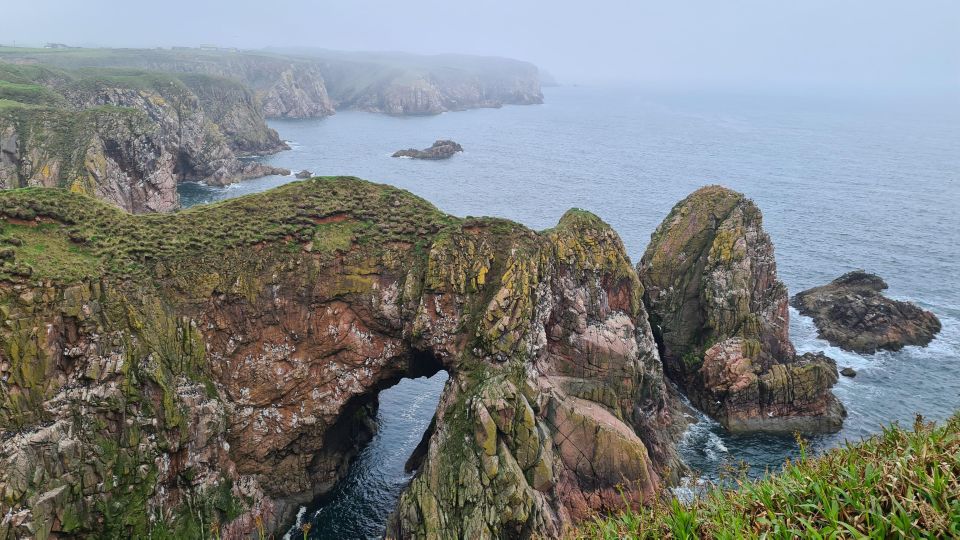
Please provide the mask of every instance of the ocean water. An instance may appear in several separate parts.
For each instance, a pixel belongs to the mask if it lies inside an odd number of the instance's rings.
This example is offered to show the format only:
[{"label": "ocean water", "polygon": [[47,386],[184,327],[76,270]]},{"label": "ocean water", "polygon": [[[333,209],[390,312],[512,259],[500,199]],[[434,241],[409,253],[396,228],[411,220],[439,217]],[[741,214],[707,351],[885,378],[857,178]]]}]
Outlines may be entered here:
[{"label": "ocean water", "polygon": [[[791,311],[791,336],[799,352],[821,350],[859,373],[855,378],[842,378],[834,390],[850,413],[841,433],[811,439],[816,450],[856,441],[894,420],[909,425],[917,414],[940,421],[960,408],[960,98],[916,101],[815,97],[768,97],[651,92],[632,88],[564,87],[546,89],[545,105],[459,112],[429,117],[394,117],[346,111],[326,119],[271,122],[293,149],[264,159],[272,164],[323,175],[347,174],[403,187],[455,215],[492,215],[510,218],[536,229],[552,227],[568,207],[581,207],[598,214],[619,232],[634,262],[638,261],[654,229],[675,203],[703,184],[720,183],[749,195],[763,211],[765,226],[775,243],[779,274],[792,293],[827,282],[851,269],[862,268],[880,275],[890,284],[890,296],[915,302],[938,315],[944,328],[931,346],[865,356],[842,351],[817,338],[812,321]],[[380,415],[381,433],[355,463],[350,476],[327,505],[307,512],[314,538],[375,537],[407,480],[401,466],[430,419],[444,379],[439,376],[383,391]],[[726,466],[747,462],[753,475],[776,468],[798,451],[791,437],[726,434],[718,425],[703,418],[681,440],[682,455],[707,479],[714,479]],[[187,183],[181,187],[181,201],[187,206],[263,190],[294,179],[269,176],[222,189]],[[428,146],[438,138],[452,138],[463,145],[465,152],[440,163],[390,158],[396,149]]]}]

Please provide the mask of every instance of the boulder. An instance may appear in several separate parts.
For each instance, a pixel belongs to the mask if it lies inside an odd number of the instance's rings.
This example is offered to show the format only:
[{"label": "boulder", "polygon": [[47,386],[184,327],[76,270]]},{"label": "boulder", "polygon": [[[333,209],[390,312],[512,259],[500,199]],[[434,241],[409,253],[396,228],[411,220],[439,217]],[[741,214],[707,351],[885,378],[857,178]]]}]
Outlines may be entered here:
[{"label": "boulder", "polygon": [[296,178],[299,179],[305,179],[309,178],[313,176],[313,173],[307,170],[301,170],[300,172],[296,173]]},{"label": "boulder", "polygon": [[941,323],[934,314],[911,303],[888,298],[881,293],[889,286],[879,276],[856,270],[845,274],[828,284],[803,291],[793,297],[791,303],[802,314],[812,317],[820,337],[846,350],[867,354],[872,354],[879,350],[899,350],[908,345],[927,346],[941,329]]}]

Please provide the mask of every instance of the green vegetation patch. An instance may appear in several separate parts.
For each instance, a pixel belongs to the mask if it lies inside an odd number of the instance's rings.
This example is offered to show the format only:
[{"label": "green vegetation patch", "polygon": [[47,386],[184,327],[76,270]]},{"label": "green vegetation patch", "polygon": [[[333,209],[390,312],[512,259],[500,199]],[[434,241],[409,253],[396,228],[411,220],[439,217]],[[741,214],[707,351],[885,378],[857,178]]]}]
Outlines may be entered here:
[{"label": "green vegetation patch", "polygon": [[808,458],[803,444],[800,461],[786,464],[781,472],[756,481],[740,480],[736,489],[715,488],[688,507],[675,500],[649,508],[598,518],[581,526],[572,536],[585,539],[615,539],[694,538],[717,539],[756,538],[960,538],[960,416],[959,412],[938,428],[918,417],[912,431],[895,425],[864,441],[832,450],[817,458]]},{"label": "green vegetation patch", "polygon": [[71,241],[65,228],[57,224],[47,223],[24,225],[0,221],[0,242],[8,254],[15,249],[17,263],[29,265],[32,278],[49,278],[65,282],[76,281],[95,273],[99,265],[99,258],[89,250]]}]

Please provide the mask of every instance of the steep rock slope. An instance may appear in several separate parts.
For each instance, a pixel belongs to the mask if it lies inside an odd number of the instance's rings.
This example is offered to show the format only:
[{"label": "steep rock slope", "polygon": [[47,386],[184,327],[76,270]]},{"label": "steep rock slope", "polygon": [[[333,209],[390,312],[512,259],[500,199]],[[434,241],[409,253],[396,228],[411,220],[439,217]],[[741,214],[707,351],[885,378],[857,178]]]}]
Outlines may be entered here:
[{"label": "steep rock slope", "polygon": [[889,287],[880,276],[857,270],[845,274],[828,284],[803,291],[793,297],[792,303],[801,313],[812,317],[817,327],[819,336],[842,348],[862,353],[872,354],[879,350],[898,350],[908,345],[927,346],[941,329],[941,323],[935,315],[911,303],[888,298],[881,293]]},{"label": "steep rock slope", "polygon": [[659,339],[665,370],[699,408],[733,431],[837,431],[846,412],[830,390],[837,379],[835,362],[819,353],[797,356],[788,336],[789,318],[786,287],[777,279],[772,241],[762,228],[762,215],[756,206],[742,195],[717,185],[701,188],[676,205],[654,233],[638,267],[652,324]]},{"label": "steep rock slope", "polygon": [[145,114],[135,110],[110,107],[99,107],[77,112],[0,102],[0,190],[26,186],[63,187],[108,201],[131,212],[164,212],[178,207],[176,188],[175,157],[166,144],[160,131]]},{"label": "steep rock slope", "polygon": [[398,506],[389,534],[401,538],[453,534],[476,538],[558,536],[591,511],[642,503],[677,472],[669,400],[641,298],[644,292],[616,234],[593,214],[569,211],[554,229],[537,233],[502,219],[455,219],[401,190],[348,178],[307,180],[265,193],[167,215],[133,216],[83,196],[59,190],[27,189],[0,192],[0,306],[5,318],[0,341],[0,536],[99,535],[186,537],[213,530],[230,539],[279,526],[297,505],[331,489],[359,447],[371,436],[377,392],[401,378],[446,370],[450,374],[427,445],[416,461],[420,471]]},{"label": "steep rock slope", "polygon": [[[191,89],[177,78],[156,73],[126,70],[87,70],[75,73],[38,67],[0,64],[0,113],[0,132],[4,138],[0,163],[0,183],[4,188],[28,186],[65,187],[97,196],[132,212],[170,211],[178,206],[176,182],[190,180],[220,185],[258,176],[287,172],[237,158],[237,152],[277,151],[284,146],[274,130],[269,129],[255,108],[248,91],[229,81],[190,77]],[[204,102],[211,108],[216,121],[207,114]]]}]

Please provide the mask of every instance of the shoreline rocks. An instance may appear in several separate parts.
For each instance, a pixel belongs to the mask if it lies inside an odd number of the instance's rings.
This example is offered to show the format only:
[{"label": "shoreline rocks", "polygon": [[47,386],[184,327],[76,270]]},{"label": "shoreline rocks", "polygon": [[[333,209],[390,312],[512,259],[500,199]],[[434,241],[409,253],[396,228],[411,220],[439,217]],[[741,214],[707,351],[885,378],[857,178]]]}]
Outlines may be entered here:
[{"label": "shoreline rocks", "polygon": [[457,153],[464,151],[461,145],[451,140],[437,140],[431,147],[421,150],[411,148],[404,150],[400,150],[391,155],[395,158],[406,157],[416,159],[433,160],[448,159]]},{"label": "shoreline rocks", "polygon": [[843,349],[864,354],[872,354],[880,350],[897,351],[908,345],[927,346],[941,329],[941,323],[934,314],[911,303],[888,298],[881,293],[889,287],[879,276],[859,270],[846,273],[828,284],[800,292],[793,297],[791,303],[801,314],[812,317],[820,337]]},{"label": "shoreline rocks", "polygon": [[833,432],[840,429],[846,411],[830,390],[838,378],[835,362],[821,354],[797,355],[788,335],[789,319],[787,290],[777,277],[773,244],[763,229],[761,212],[747,197],[719,185],[701,188],[676,205],[654,233],[637,269],[645,290],[644,297],[666,372],[689,397],[693,404],[732,431],[805,432]]},{"label": "shoreline rocks", "polygon": [[295,177],[298,179],[305,179],[309,178],[313,176],[313,173],[307,170],[301,170],[300,172],[296,173]]}]

